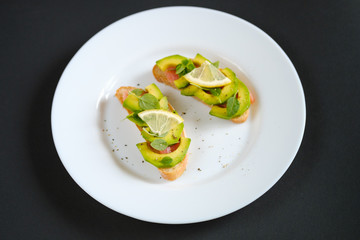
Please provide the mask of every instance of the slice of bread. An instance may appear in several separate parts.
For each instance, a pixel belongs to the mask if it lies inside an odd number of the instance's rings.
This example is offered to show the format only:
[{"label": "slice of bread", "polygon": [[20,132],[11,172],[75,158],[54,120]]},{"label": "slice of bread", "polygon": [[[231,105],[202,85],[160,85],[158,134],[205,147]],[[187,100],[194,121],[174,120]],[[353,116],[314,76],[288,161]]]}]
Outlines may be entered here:
[{"label": "slice of bread", "polygon": [[[187,164],[188,160],[188,153],[187,153],[182,161],[173,167],[169,168],[158,168],[159,171],[162,177],[167,180],[172,181],[180,177],[186,169]],[[120,87],[116,92],[115,96],[116,96],[121,103],[122,105],[128,95],[129,92],[137,88],[133,87]],[[186,134],[184,129],[181,136],[186,137]],[[169,103],[169,108],[170,110],[174,110],[174,109]],[[130,115],[132,113],[130,110],[126,109]],[[140,127],[136,125],[141,132],[142,128]]]},{"label": "slice of bread", "polygon": [[[152,71],[155,78],[158,81],[174,88],[178,90],[179,90],[175,85],[174,83],[175,82],[168,79],[166,73],[160,69],[157,65],[155,65]],[[237,123],[242,123],[246,121],[249,115],[249,109],[245,111],[241,116],[231,119],[232,122]],[[212,107],[207,104],[203,102],[203,101],[196,97],[194,97],[194,98],[208,106],[210,107]]]}]

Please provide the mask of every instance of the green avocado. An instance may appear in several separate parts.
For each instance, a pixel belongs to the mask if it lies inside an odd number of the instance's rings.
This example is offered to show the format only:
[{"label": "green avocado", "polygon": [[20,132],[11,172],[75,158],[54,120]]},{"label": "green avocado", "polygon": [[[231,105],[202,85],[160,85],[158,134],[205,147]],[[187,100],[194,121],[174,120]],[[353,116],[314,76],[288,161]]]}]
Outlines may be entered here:
[{"label": "green avocado", "polygon": [[183,88],[189,85],[189,83],[183,76],[178,79],[174,81],[175,86],[179,89]]},{"label": "green avocado", "polygon": [[152,83],[154,84],[151,84],[146,87],[145,88],[146,91],[154,96],[159,100],[163,97],[163,95],[159,88],[158,88],[156,84]]},{"label": "green avocado", "polygon": [[129,94],[126,99],[125,99],[123,103],[123,107],[124,107],[129,110],[133,112],[137,112],[142,110],[140,106],[139,105],[139,100],[137,96],[133,94]]},{"label": "green avocado", "polygon": [[180,123],[178,126],[172,129],[163,137],[156,137],[147,132],[148,131],[142,130],[141,133],[142,137],[146,140],[150,142],[152,142],[156,139],[160,139],[164,140],[170,145],[174,144],[178,142],[181,135],[183,131],[184,125],[184,123]]},{"label": "green avocado", "polygon": [[167,70],[170,67],[175,67],[179,64],[182,63],[183,60],[187,60],[187,58],[180,55],[172,55],[161,59],[157,61],[156,60],[156,65],[163,71]]},{"label": "green avocado", "polygon": [[237,101],[238,99],[240,107],[239,109],[236,113],[236,114],[232,116],[228,116],[227,113],[226,106],[225,108],[217,106],[213,106],[210,111],[209,114],[220,118],[226,119],[230,119],[241,116],[250,106],[250,94],[248,89],[245,84],[238,79],[237,80],[239,83]]},{"label": "green avocado", "polygon": [[193,63],[197,66],[199,66],[206,61],[211,62],[209,63],[213,63],[211,61],[201,55],[202,54],[197,53],[197,54],[193,60],[192,58]]},{"label": "green avocado", "polygon": [[200,99],[204,102],[209,105],[221,104],[223,103],[234,94],[238,88],[238,81],[236,77],[234,72],[228,68],[226,68],[221,70],[225,75],[227,77],[231,80],[231,83],[223,87],[219,96],[215,96],[205,90],[190,84],[190,85],[182,89],[181,90],[181,94],[187,96],[194,96]]},{"label": "green avocado", "polygon": [[[136,94],[130,93],[129,94],[125,100],[124,99],[123,105],[125,108],[133,112],[138,112],[144,110],[140,107],[139,102],[139,96],[134,95]],[[159,102],[160,104],[160,100],[164,97],[159,88],[153,83],[146,87],[145,90],[156,98]],[[164,98],[163,102],[167,101],[167,99],[165,100]]]},{"label": "green avocado", "polygon": [[145,160],[153,165],[158,168],[169,168],[173,167],[183,160],[188,150],[191,140],[191,139],[183,137],[181,137],[180,140],[180,144],[178,148],[174,151],[170,153],[164,154],[156,153],[152,151],[147,142],[139,143],[138,142],[137,146],[142,155]]},{"label": "green avocado", "polygon": [[168,97],[164,96],[159,100],[160,109],[168,110],[169,107],[167,98]]},{"label": "green avocado", "polygon": [[187,87],[181,89],[181,95],[188,96],[194,96],[195,94],[200,88],[194,85],[190,85],[192,84],[188,85]]},{"label": "green avocado", "polygon": [[126,117],[126,118],[131,121],[135,123],[137,125],[141,127],[145,126],[149,126],[136,114],[138,113],[132,113],[130,114]]}]

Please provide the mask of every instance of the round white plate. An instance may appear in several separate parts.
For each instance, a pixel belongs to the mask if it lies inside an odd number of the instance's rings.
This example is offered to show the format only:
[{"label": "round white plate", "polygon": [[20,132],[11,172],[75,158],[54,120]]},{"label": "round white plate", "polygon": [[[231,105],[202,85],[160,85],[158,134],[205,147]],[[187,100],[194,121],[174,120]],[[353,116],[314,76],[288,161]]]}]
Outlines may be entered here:
[{"label": "round white plate", "polygon": [[[217,218],[236,211],[258,198],[277,182],[292,162],[301,143],[305,124],[305,100],[300,80],[291,62],[279,46],[267,35],[257,27],[237,17],[218,11],[194,7],[168,7],[145,11],[122,19],[105,28],[89,40],[76,54],[66,68],[58,84],[52,105],[52,128],[54,141],[61,161],[71,176],[90,196],[111,209],[134,218],[157,223],[193,223]],[[256,97],[256,102],[251,107],[250,117],[244,124],[237,124],[210,116],[208,107],[189,97],[181,96],[179,92],[161,83],[157,84],[184,119],[187,133],[192,140],[189,150],[190,155],[187,169],[182,177],[172,182],[161,179],[157,169],[143,160],[135,145],[143,140],[134,124],[124,119],[127,113],[114,96],[116,89],[122,86],[138,86],[143,88],[156,81],[151,72],[156,60],[172,54],[179,54],[193,58],[197,52],[214,61],[220,60],[220,65],[229,67],[245,82]]]}]

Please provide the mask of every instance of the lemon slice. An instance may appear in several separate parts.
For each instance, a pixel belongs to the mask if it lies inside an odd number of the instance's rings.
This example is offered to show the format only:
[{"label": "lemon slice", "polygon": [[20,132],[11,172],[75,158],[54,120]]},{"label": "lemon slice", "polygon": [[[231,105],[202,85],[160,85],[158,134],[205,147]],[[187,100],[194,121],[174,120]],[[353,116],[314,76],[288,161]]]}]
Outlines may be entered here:
[{"label": "lemon slice", "polygon": [[196,86],[211,88],[224,86],[231,83],[231,80],[224,75],[220,70],[207,61],[205,61],[200,67],[193,70],[185,75],[184,76],[188,81],[194,85],[198,85]]},{"label": "lemon slice", "polygon": [[170,130],[178,125],[184,121],[180,116],[174,113],[165,110],[157,109],[153,109],[151,110],[146,110],[139,113],[138,115],[149,127],[151,131],[159,136],[165,134]]}]

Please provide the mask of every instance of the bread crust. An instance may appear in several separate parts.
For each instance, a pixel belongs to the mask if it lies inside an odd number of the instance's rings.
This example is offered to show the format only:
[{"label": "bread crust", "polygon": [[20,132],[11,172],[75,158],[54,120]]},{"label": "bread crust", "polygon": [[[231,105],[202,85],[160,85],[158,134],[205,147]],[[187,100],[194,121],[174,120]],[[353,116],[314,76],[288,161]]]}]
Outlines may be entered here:
[{"label": "bread crust", "polygon": [[[174,88],[178,90],[179,90],[176,86],[174,82],[175,81],[169,81],[166,76],[165,72],[160,69],[157,65],[154,65],[153,69],[152,71],[155,78],[158,81]],[[241,116],[231,119],[230,120],[235,123],[242,123],[246,121],[249,115],[250,110],[248,108]],[[207,104],[200,99],[196,97],[192,97],[199,101],[208,106],[211,107],[211,106]]]},{"label": "bread crust", "polygon": [[[186,168],[188,161],[188,153],[187,153],[182,161],[173,167],[169,168],[158,168],[159,171],[162,177],[163,178],[167,180],[171,181],[175,180],[181,176],[186,169]],[[132,87],[121,87],[116,91],[115,95],[121,103],[122,105],[129,92],[138,88]],[[181,136],[186,137],[186,133],[184,129]],[[174,109],[169,103],[169,108],[170,110],[174,110]],[[129,110],[125,108],[130,115],[133,112]],[[136,125],[140,132],[142,129],[138,126]]]},{"label": "bread crust", "polygon": [[178,90],[178,89],[173,81],[169,81],[164,71],[162,71],[156,64],[153,68],[153,74],[157,81],[158,81],[174,88]]}]

